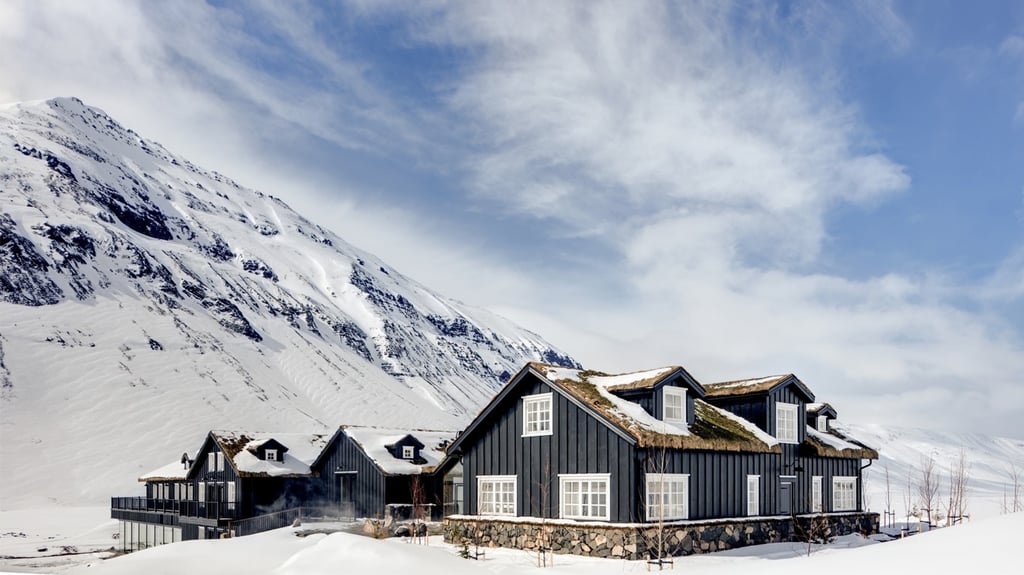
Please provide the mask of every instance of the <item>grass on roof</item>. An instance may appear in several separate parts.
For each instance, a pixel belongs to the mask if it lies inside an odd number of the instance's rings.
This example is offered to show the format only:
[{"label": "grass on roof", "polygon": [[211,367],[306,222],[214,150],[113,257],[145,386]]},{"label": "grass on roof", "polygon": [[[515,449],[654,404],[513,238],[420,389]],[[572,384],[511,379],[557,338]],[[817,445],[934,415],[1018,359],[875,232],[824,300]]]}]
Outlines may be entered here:
[{"label": "grass on roof", "polygon": [[696,418],[689,435],[682,435],[662,433],[640,425],[633,419],[617,410],[614,404],[590,381],[589,377],[602,377],[607,375],[596,371],[580,371],[578,379],[562,379],[555,382],[633,437],[639,447],[662,447],[666,448],[744,452],[781,452],[780,448],[763,442],[741,424],[725,416],[703,401],[695,399]]},{"label": "grass on roof", "polygon": [[[824,442],[808,434],[804,443],[801,447],[801,450],[807,450],[809,455],[822,457],[845,458],[878,459],[879,455],[877,451],[862,445],[855,449],[839,449]],[[843,440],[852,443],[848,438]]]}]

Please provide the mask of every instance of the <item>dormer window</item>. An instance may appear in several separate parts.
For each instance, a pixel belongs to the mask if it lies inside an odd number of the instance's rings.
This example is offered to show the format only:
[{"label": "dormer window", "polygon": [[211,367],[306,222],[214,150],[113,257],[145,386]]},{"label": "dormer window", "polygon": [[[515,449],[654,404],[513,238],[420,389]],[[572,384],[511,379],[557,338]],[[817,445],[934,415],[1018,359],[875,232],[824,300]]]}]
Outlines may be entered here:
[{"label": "dormer window", "polygon": [[798,405],[789,403],[779,402],[776,405],[776,438],[783,443],[798,443],[797,423],[798,409]]},{"label": "dormer window", "polygon": [[265,449],[265,459],[268,461],[279,461],[278,456],[278,451],[275,449]]},{"label": "dormer window", "polygon": [[663,421],[671,423],[686,423],[686,390],[678,387],[663,387]]},{"label": "dormer window", "polygon": [[828,417],[823,415],[818,415],[816,421],[816,427],[818,431],[824,432],[828,432]]},{"label": "dormer window", "polygon": [[413,459],[415,455],[415,450],[414,446],[402,446],[402,458],[409,460]]}]

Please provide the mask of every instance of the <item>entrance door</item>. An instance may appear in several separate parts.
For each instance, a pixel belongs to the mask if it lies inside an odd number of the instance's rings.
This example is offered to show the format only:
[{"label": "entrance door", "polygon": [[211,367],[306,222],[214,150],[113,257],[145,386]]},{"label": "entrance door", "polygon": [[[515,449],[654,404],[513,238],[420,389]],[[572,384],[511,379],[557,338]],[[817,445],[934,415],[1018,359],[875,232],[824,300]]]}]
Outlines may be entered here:
[{"label": "entrance door", "polygon": [[457,482],[453,484],[453,495],[454,511],[457,515],[463,513],[464,490],[464,484],[461,482]]},{"label": "entrance door", "polygon": [[783,479],[780,483],[779,502],[779,508],[778,513],[788,515],[793,513],[793,483]]},{"label": "entrance door", "polygon": [[342,517],[355,517],[355,495],[354,490],[356,473],[341,473],[337,475],[339,484],[339,512]]},{"label": "entrance door", "polygon": [[205,485],[207,490],[206,495],[207,508],[208,512],[207,517],[214,518],[220,518],[222,510],[223,485],[219,483],[210,482]]}]

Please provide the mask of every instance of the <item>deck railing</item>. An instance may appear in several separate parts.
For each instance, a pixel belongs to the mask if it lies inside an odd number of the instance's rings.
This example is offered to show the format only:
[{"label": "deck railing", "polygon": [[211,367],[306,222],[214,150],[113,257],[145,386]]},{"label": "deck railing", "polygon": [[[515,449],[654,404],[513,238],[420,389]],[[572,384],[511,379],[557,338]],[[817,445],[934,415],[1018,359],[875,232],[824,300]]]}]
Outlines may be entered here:
[{"label": "deck railing", "polygon": [[233,519],[237,517],[237,505],[233,502],[220,502],[148,498],[142,497],[111,497],[111,511],[139,511],[165,513],[172,513],[184,516],[199,517],[214,519]]}]

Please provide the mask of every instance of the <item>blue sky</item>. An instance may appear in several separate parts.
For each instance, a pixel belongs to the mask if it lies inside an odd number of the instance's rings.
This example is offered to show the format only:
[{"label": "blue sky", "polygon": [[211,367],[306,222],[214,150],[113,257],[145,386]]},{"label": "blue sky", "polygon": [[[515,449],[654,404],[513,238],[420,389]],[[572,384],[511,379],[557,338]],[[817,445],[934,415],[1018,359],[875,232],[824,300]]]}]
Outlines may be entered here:
[{"label": "blue sky", "polygon": [[11,56],[0,59],[0,102],[77,96],[193,161],[283,199],[304,214],[441,293],[492,309],[544,335],[592,369],[617,372],[681,363],[703,382],[794,372],[849,419],[1020,435],[1024,408],[1024,6],[1018,2],[401,2],[7,2],[0,3],[0,51]]}]

